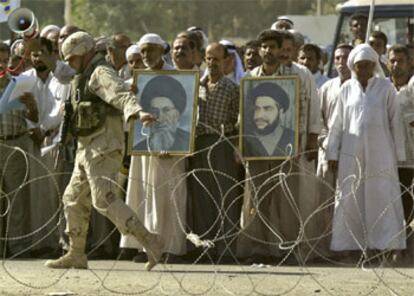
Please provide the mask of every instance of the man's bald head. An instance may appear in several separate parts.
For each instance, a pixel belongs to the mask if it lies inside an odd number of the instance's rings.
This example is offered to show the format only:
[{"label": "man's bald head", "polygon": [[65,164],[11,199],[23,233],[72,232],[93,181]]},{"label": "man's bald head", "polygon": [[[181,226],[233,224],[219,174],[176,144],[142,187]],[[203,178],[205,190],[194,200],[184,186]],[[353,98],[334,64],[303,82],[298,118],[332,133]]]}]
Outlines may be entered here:
[{"label": "man's bald head", "polygon": [[223,58],[226,58],[228,54],[228,52],[225,46],[217,42],[212,42],[214,43],[209,44],[206,49],[206,53],[208,51],[212,51],[221,52]]},{"label": "man's bald head", "polygon": [[205,57],[208,70],[210,78],[211,77],[215,77],[215,79],[217,79],[224,75],[224,69],[225,59],[228,55],[226,47],[219,43],[212,43],[206,47],[206,55]]}]

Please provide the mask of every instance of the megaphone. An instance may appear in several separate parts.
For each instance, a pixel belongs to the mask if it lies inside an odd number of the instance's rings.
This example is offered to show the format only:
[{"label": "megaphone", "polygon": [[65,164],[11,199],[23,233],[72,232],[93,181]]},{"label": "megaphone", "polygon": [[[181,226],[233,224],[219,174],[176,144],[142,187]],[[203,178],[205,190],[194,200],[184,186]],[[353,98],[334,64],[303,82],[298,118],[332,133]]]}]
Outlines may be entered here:
[{"label": "megaphone", "polygon": [[38,22],[33,12],[26,8],[18,8],[11,13],[8,18],[8,26],[10,29],[12,31],[24,38],[29,39],[35,38],[39,31]]}]

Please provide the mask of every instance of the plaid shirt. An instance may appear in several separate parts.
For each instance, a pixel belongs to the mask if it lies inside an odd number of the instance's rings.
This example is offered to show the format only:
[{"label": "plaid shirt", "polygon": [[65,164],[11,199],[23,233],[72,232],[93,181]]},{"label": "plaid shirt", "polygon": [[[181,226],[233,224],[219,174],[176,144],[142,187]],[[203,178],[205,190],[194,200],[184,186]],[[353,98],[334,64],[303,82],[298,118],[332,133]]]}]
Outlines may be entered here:
[{"label": "plaid shirt", "polygon": [[27,130],[27,126],[24,114],[25,112],[26,111],[18,110],[13,110],[6,113],[4,113],[0,114],[0,137],[16,136],[24,134]]},{"label": "plaid shirt", "polygon": [[[6,113],[0,113],[0,137],[4,137],[17,136],[21,135],[28,131],[25,115],[25,110],[11,110]],[[7,86],[4,89],[0,90],[0,100],[3,94],[3,93]],[[8,99],[7,97],[2,99]]]},{"label": "plaid shirt", "polygon": [[199,99],[198,103],[199,109],[199,118],[197,126],[197,135],[216,134],[221,133],[222,127],[223,125],[225,134],[233,134],[236,130],[235,126],[237,122],[239,113],[239,87],[228,78],[223,76],[216,84],[213,90],[209,91],[207,85],[208,77],[200,81],[199,94]]}]

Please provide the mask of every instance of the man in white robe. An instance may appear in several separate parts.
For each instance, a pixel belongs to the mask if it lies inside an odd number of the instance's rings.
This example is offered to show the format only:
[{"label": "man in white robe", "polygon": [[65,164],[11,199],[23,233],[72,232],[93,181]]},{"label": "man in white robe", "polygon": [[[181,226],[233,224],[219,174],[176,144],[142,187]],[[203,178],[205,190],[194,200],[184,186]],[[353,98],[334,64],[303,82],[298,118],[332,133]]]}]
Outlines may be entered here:
[{"label": "man in white robe", "polygon": [[330,169],[338,171],[338,193],[335,208],[331,246],[331,250],[335,251],[356,250],[362,251],[373,250],[390,250],[406,248],[406,239],[403,208],[401,200],[397,169],[397,162],[405,159],[404,137],[400,115],[394,87],[389,81],[382,77],[377,53],[368,44],[360,44],[351,51],[348,60],[348,66],[352,72],[352,78],[342,86],[334,113],[327,140],[327,157]]},{"label": "man in white robe", "polygon": [[[187,189],[185,181],[180,180],[185,172],[185,160],[181,157],[165,154],[161,156],[132,156],[129,174],[129,181],[127,191],[126,203],[135,211],[140,219],[145,222],[145,226],[152,232],[159,234],[164,244],[164,248],[163,253],[167,253],[171,256],[167,259],[171,262],[172,257],[184,255],[186,251],[186,242],[184,229],[180,228],[185,225],[186,217],[186,211]],[[165,42],[160,36],[150,33],[142,36],[138,44],[144,63],[148,70],[174,70],[174,68],[165,62],[162,58],[164,50]],[[122,236],[120,244],[122,248],[135,248],[142,251],[142,247],[132,236]],[[141,254],[133,259],[140,262],[146,259]]]}]

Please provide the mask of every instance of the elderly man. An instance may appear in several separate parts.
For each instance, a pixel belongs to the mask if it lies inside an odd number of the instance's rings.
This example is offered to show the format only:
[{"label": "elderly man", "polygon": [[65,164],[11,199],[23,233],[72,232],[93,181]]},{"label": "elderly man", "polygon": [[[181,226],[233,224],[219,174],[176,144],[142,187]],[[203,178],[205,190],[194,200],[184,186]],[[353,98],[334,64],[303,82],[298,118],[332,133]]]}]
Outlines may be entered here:
[{"label": "elderly man", "polygon": [[334,51],[334,62],[338,77],[334,78],[327,82],[320,88],[319,93],[322,115],[322,119],[323,125],[322,130],[318,138],[319,149],[318,158],[317,176],[321,178],[326,182],[320,182],[320,205],[326,208],[318,213],[321,229],[321,240],[318,245],[320,250],[325,254],[329,254],[330,233],[332,229],[333,210],[334,200],[334,196],[336,185],[336,176],[328,168],[328,161],[326,155],[327,144],[326,140],[329,130],[329,126],[332,120],[332,115],[336,105],[339,92],[341,87],[347,80],[351,78],[351,72],[347,66],[347,62],[349,54],[353,48],[350,44],[339,44]]},{"label": "elderly man", "polygon": [[167,46],[167,44],[159,35],[151,33],[147,33],[141,37],[138,43],[143,60],[144,64],[148,69],[153,70],[173,70],[174,68],[165,62],[163,59],[164,52]]},{"label": "elderly man", "polygon": [[414,176],[414,92],[408,85],[411,77],[410,60],[410,56],[408,48],[402,45],[393,45],[388,52],[388,68],[391,75],[390,78],[397,92],[397,99],[400,106],[401,118],[404,124],[405,143],[406,161],[399,162],[399,166],[398,171],[401,184],[402,199],[406,224],[408,227],[413,219],[413,196],[412,183]]},{"label": "elderly man", "polygon": [[215,247],[206,251],[211,260],[230,260],[230,256],[235,252],[234,238],[240,215],[239,186],[237,186],[239,177],[239,167],[234,158],[234,147],[231,142],[237,134],[236,124],[239,112],[239,89],[237,85],[224,75],[225,61],[228,53],[226,47],[219,43],[211,43],[206,50],[206,59],[208,75],[200,81],[199,96],[199,116],[196,129],[195,149],[196,153],[190,160],[190,171],[193,171],[193,175],[189,180],[189,187],[192,193],[189,205],[190,214],[188,221],[191,231],[200,236],[201,239],[213,240],[220,237],[215,243]]},{"label": "elderly man", "polygon": [[318,45],[312,44],[305,44],[300,48],[298,58],[298,63],[308,68],[308,69],[313,75],[316,85],[318,89],[326,82],[330,79],[321,73],[320,69],[320,65],[322,57],[322,52]]},{"label": "elderly man", "polygon": [[257,86],[247,93],[247,102],[251,103],[250,112],[247,116],[250,122],[246,122],[246,126],[253,126],[252,134],[246,136],[245,143],[243,150],[245,156],[286,156],[288,150],[288,146],[293,145],[295,140],[295,135],[292,129],[282,126],[280,120],[281,113],[286,113],[289,108],[290,101],[286,92],[279,86],[271,82],[261,84]]},{"label": "elderly man", "polygon": [[354,250],[364,252],[368,250],[379,250],[384,251],[406,249],[406,234],[404,230],[404,214],[400,195],[401,195],[397,172],[397,161],[405,160],[404,137],[395,89],[389,81],[379,76],[381,72],[377,54],[373,48],[366,44],[362,44],[355,47],[351,52],[348,59],[348,65],[354,76],[343,84],[339,93],[327,140],[327,157],[330,169],[338,171],[338,192],[335,208],[333,223],[331,250],[336,251]]},{"label": "elderly man", "polygon": [[88,33],[78,32],[69,36],[62,45],[62,52],[65,59],[77,73],[71,84],[71,101],[73,114],[67,124],[72,135],[78,139],[78,147],[76,155],[75,168],[63,198],[65,215],[67,222],[66,231],[70,240],[70,244],[68,253],[56,260],[48,260],[45,265],[51,268],[79,268],[84,269],[88,267],[85,251],[86,238],[91,208],[91,204],[102,214],[109,218],[122,233],[134,236],[147,250],[149,255],[146,269],[151,270],[157,263],[161,256],[162,245],[158,236],[149,232],[139,220],[135,213],[119,198],[114,193],[114,180],[121,164],[124,142],[123,135],[122,110],[126,120],[139,117],[144,126],[154,121],[153,116],[143,111],[114,70],[108,65],[103,57],[95,54],[95,44],[93,39]]},{"label": "elderly man", "polygon": [[[180,225],[186,218],[187,187],[185,182],[178,182],[186,172],[186,162],[182,157],[172,156],[167,153],[158,151],[157,155],[143,156],[132,156],[129,177],[126,201],[145,222],[145,226],[153,232],[159,234],[164,246],[160,252],[167,254],[169,262],[180,260],[178,256],[184,255],[186,251],[185,233]],[[166,43],[158,34],[148,33],[141,37],[138,43],[146,69],[154,71],[165,70],[173,70],[174,68],[166,63],[162,58]],[[171,110],[164,115],[164,110],[158,110],[159,105],[169,101],[160,99],[172,95],[167,83],[171,83],[170,78],[165,78],[155,79],[150,87],[139,90],[138,96],[141,100],[141,104],[150,110],[148,105],[151,91],[158,95],[157,106],[153,105],[153,111],[159,115],[159,121],[167,117],[172,118],[177,117],[177,110]],[[121,247],[142,250],[143,246],[132,237],[123,236],[121,240]],[[140,253],[133,260],[137,262],[145,260],[146,254]],[[159,123],[155,123],[150,129],[161,131]],[[169,126],[168,137],[171,136],[171,126]],[[183,110],[183,106],[177,107],[178,110]],[[170,91],[163,92],[163,88]],[[160,133],[156,141],[158,142]],[[181,93],[183,89],[179,88]]]},{"label": "elderly man", "polygon": [[180,82],[169,76],[159,76],[154,78],[146,84],[142,92],[140,101],[144,111],[151,113],[157,118],[157,122],[153,124],[149,127],[149,136],[137,143],[134,148],[140,150],[148,150],[152,152],[173,151],[189,151],[189,140],[190,136],[188,132],[179,127],[179,123],[180,117],[186,106],[186,93],[184,88]]},{"label": "elderly man", "polygon": [[[280,171],[285,171],[282,161],[249,161],[247,173],[251,178],[246,184],[246,189],[244,217],[246,232],[256,239],[267,243],[254,242],[243,234],[240,239],[238,254],[248,260],[259,259],[264,256],[282,256],[277,244],[283,241],[296,241],[299,231],[300,220],[305,221],[317,207],[315,185],[311,178],[302,175],[314,170],[314,157],[317,135],[320,130],[319,102],[316,93],[316,87],[307,69],[292,62],[284,64],[279,60],[285,36],[291,36],[290,33],[271,30],[265,30],[257,37],[261,42],[261,48],[260,52],[264,63],[250,72],[251,76],[257,77],[287,75],[295,75],[299,77],[300,99],[298,117],[299,115],[299,153],[307,153],[291,161],[293,171],[285,173],[295,173],[293,177],[288,177],[289,186],[300,212],[300,217],[297,217],[296,209],[290,206],[293,202],[288,200],[290,196],[285,195],[278,178],[273,177]],[[312,220],[306,227],[307,240],[316,232],[316,225]],[[301,256],[309,256],[306,246],[307,242],[303,242],[303,248]],[[269,223],[265,224],[262,220],[264,216]]]}]

